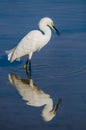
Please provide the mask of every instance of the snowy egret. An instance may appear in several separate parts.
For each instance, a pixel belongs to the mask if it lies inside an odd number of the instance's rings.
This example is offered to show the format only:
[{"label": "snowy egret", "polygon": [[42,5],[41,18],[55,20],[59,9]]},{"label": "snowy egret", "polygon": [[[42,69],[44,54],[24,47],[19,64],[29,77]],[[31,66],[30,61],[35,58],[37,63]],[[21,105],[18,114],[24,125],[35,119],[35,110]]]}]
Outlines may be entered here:
[{"label": "snowy egret", "polygon": [[40,30],[34,30],[28,33],[19,43],[16,47],[8,51],[5,52],[8,54],[8,59],[11,63],[12,62],[15,60],[19,59],[24,56],[27,56],[28,58],[25,64],[24,65],[25,70],[27,70],[27,66],[29,62],[29,69],[31,72],[31,59],[34,52],[38,51],[46,45],[49,41],[51,37],[51,30],[50,28],[54,29],[58,35],[60,35],[59,31],[58,31],[54,25],[54,24],[51,18],[45,17],[43,18],[39,21],[39,26]]},{"label": "snowy egret", "polygon": [[27,79],[23,79],[19,76],[11,73],[10,75],[9,73],[9,80],[12,85],[15,86],[15,87],[19,93],[22,97],[23,100],[25,100],[27,105],[35,107],[39,107],[44,106],[42,112],[42,116],[44,120],[45,121],[49,121],[53,119],[56,115],[56,113],[60,104],[62,100],[60,97],[56,105],[54,107],[53,104],[53,100],[50,96],[50,95],[46,93],[42,90],[40,90],[40,88],[36,85],[32,79],[28,80]]}]

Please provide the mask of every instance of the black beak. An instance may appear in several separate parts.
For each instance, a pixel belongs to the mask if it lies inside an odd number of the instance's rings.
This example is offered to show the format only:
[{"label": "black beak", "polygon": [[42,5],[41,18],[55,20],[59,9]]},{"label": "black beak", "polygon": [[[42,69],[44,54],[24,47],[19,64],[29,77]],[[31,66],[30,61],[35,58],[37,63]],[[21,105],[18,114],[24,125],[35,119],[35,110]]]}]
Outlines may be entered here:
[{"label": "black beak", "polygon": [[52,26],[55,31],[57,35],[60,35],[60,33],[57,28],[53,25],[54,26]]},{"label": "black beak", "polygon": [[54,106],[53,111],[55,114],[57,110],[62,101],[62,99],[61,97],[58,101],[58,103]]}]

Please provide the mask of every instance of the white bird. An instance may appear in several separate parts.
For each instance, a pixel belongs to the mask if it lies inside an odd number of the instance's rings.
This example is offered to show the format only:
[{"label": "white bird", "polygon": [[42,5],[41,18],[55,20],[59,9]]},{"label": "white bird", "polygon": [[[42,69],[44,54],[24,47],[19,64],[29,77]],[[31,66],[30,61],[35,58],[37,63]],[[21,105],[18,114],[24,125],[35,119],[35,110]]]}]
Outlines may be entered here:
[{"label": "white bird", "polygon": [[51,37],[51,30],[50,28],[54,29],[58,35],[60,35],[59,31],[55,28],[54,24],[51,18],[46,17],[42,18],[39,22],[39,29],[41,30],[34,30],[28,33],[19,43],[16,47],[8,51],[5,52],[8,54],[8,59],[11,63],[12,62],[18,59],[19,59],[24,56],[28,56],[28,60],[26,62],[24,66],[24,67],[27,71],[27,66],[29,61],[29,69],[31,72],[31,59],[34,52],[38,51],[46,45],[49,41]]},{"label": "white bird", "polygon": [[29,80],[25,79],[21,79],[21,77],[17,75],[13,74],[9,74],[9,80],[12,85],[15,86],[15,87],[18,91],[20,95],[21,95],[23,100],[25,100],[27,105],[31,106],[38,107],[44,106],[42,112],[42,116],[45,121],[49,121],[53,119],[56,115],[57,110],[62,100],[61,98],[59,99],[57,104],[53,107],[53,100],[50,96],[50,95],[45,93],[44,91],[40,90],[38,86],[34,83],[32,79]]}]

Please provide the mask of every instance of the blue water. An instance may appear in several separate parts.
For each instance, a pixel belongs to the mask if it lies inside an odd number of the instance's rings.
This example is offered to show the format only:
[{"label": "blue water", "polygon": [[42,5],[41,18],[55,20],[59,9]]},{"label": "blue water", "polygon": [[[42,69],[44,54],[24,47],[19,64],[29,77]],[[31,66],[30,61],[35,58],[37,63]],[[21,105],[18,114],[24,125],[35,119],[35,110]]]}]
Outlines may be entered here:
[{"label": "blue water", "polygon": [[[26,129],[37,130],[39,129],[44,130],[77,130],[86,129],[86,1],[84,0],[46,0],[26,0],[22,1],[18,0],[13,1],[11,0],[1,0],[0,3],[0,130],[28,130]],[[22,96],[12,83],[10,83],[8,75],[11,73],[13,73],[23,79],[27,82],[27,77],[23,69],[23,65],[26,59],[22,58],[20,62],[15,62],[11,64],[7,61],[7,57],[4,51],[10,49],[17,45],[24,35],[28,33],[29,31],[34,29],[38,29],[38,23],[41,18],[46,16],[52,18],[56,26],[62,35],[59,38],[52,30],[52,38],[48,45],[39,52],[34,55],[32,59],[32,78],[38,89],[40,91],[42,90],[46,94],[47,94],[51,97],[50,100],[52,99],[54,106],[58,102],[59,98],[62,98],[62,102],[59,107],[56,115],[51,121],[45,122],[42,117],[42,112],[47,103],[40,107],[31,106],[26,104],[26,101],[22,99]],[[20,86],[22,87],[25,84],[21,82]],[[28,91],[28,95],[31,95],[30,91]],[[45,101],[46,102],[47,98]]]}]

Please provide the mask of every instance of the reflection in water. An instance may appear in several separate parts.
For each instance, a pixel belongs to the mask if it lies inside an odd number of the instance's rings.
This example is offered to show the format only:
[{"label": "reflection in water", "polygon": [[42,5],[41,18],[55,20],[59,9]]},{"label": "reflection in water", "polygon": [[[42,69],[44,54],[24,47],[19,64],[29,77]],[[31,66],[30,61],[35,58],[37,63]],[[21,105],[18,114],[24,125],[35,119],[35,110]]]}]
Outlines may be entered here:
[{"label": "reflection in water", "polygon": [[53,107],[53,101],[49,94],[46,94],[44,91],[40,90],[38,86],[34,83],[32,78],[28,79],[30,80],[26,79],[21,79],[21,77],[14,74],[9,74],[9,78],[10,82],[13,86],[15,86],[19,93],[23,98],[23,100],[27,101],[27,103],[26,104],[31,106],[38,107],[45,105],[44,106],[44,107],[42,111],[42,116],[45,121],[49,121],[53,119],[55,117],[56,113],[57,110],[60,103],[61,103],[62,99],[59,99],[57,104]]}]

